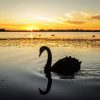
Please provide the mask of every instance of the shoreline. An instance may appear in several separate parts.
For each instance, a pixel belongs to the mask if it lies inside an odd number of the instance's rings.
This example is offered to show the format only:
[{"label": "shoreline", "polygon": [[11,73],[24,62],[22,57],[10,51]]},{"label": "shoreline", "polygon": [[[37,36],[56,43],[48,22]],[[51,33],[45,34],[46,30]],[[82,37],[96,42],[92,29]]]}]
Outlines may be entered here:
[{"label": "shoreline", "polygon": [[0,38],[0,40],[50,40],[53,41],[51,40],[56,41],[58,40],[59,42],[59,40],[62,41],[60,40],[65,41],[88,41],[86,40],[91,41],[100,41],[100,39],[91,39],[93,38],[89,39],[86,39],[82,38],[84,39],[78,38],[74,39],[73,37],[73,39],[63,38],[36,38],[38,37],[29,38],[25,37],[27,38]]}]

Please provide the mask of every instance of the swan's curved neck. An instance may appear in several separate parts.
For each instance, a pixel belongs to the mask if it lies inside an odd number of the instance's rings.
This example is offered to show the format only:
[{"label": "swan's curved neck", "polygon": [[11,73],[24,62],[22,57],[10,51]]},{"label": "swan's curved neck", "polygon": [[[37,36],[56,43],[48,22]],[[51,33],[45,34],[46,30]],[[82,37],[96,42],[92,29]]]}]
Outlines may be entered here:
[{"label": "swan's curved neck", "polygon": [[52,60],[52,56],[51,52],[49,48],[45,48],[46,52],[47,50],[48,56],[47,62],[45,66],[44,71],[45,74],[49,74],[51,71],[51,66]]}]

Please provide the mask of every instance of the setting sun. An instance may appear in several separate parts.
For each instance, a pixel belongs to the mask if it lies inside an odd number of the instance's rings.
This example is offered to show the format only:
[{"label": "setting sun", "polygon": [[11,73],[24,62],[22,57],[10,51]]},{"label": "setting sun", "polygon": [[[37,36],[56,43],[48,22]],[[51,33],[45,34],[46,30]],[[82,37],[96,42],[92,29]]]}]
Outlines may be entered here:
[{"label": "setting sun", "polygon": [[27,26],[26,29],[28,31],[32,31],[38,29],[36,27],[32,26]]}]

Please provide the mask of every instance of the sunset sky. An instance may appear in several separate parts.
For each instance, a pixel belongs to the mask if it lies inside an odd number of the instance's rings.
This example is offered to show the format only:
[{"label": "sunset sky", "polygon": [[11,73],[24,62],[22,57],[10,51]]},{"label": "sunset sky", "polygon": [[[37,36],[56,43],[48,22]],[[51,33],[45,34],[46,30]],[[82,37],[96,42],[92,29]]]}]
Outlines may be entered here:
[{"label": "sunset sky", "polygon": [[100,29],[100,0],[0,0],[0,28],[12,29],[17,30],[21,29],[24,30],[42,29],[98,29],[96,30]]}]

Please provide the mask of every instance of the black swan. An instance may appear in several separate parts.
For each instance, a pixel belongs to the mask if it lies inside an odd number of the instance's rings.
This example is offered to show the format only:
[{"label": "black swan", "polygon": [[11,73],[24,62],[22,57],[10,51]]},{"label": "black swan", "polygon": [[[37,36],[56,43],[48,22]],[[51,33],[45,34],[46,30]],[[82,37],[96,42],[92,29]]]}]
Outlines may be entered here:
[{"label": "black swan", "polygon": [[50,73],[51,71],[61,75],[69,76],[73,76],[74,74],[80,70],[81,61],[78,60],[78,59],[70,57],[72,56],[68,57],[66,55],[66,57],[59,60],[52,66],[51,67],[52,59],[52,55],[50,50],[47,46],[43,46],[40,48],[40,52],[39,56],[41,56],[42,53],[46,50],[48,54],[48,57],[47,62],[44,68],[44,72],[46,75],[50,75]]},{"label": "black swan", "polygon": [[51,67],[52,60],[52,56],[51,52],[49,48],[45,46],[43,46],[40,48],[40,52],[39,56],[41,56],[42,53],[45,49],[48,53],[48,59],[46,64],[44,68],[45,77],[48,79],[48,82],[46,90],[44,90],[44,91],[39,88],[39,90],[40,94],[44,95],[48,94],[51,88],[52,83],[51,72],[51,71],[61,75],[70,76],[70,78],[74,76],[75,72],[78,72],[80,69],[81,62],[78,62],[80,61],[74,58],[71,58],[71,56],[69,57],[65,56],[67,57],[61,59],[58,61]]}]

